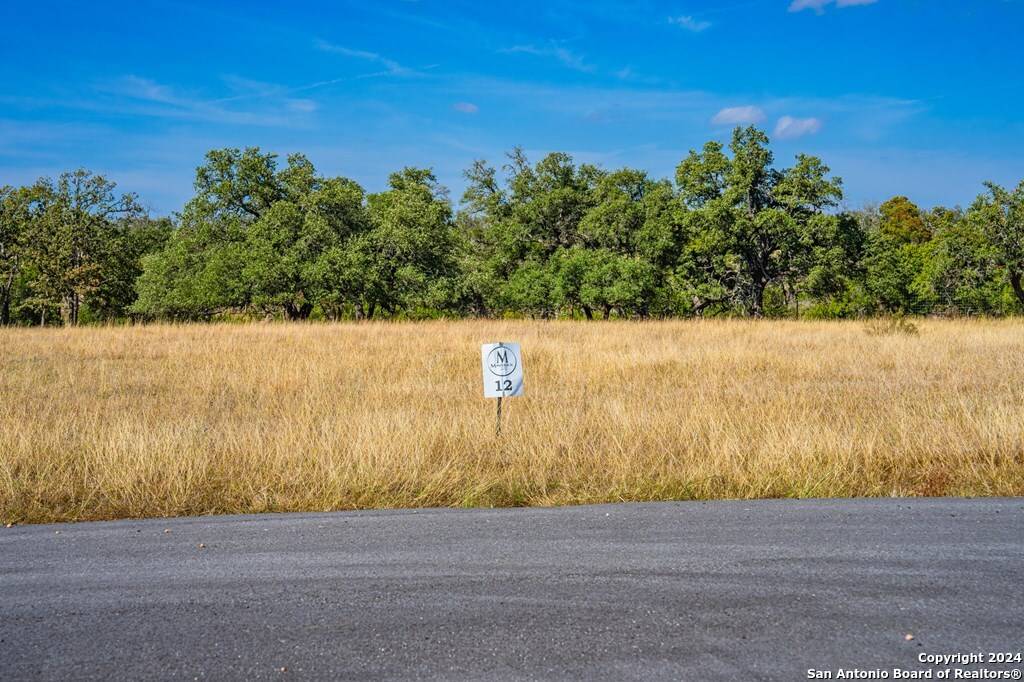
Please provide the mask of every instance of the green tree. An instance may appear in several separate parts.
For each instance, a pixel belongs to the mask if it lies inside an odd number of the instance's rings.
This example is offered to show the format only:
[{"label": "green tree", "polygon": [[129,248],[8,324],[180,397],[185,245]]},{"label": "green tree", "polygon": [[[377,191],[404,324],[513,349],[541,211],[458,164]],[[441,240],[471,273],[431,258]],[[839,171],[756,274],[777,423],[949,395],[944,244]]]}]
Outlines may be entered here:
[{"label": "green tree", "polygon": [[148,255],[157,253],[162,250],[173,231],[173,223],[169,218],[155,219],[142,217],[113,221],[107,234],[100,258],[100,276],[97,286],[86,296],[83,308],[83,316],[93,320],[112,320],[126,317],[137,296],[135,285],[143,270],[143,261]]},{"label": "green tree", "polygon": [[594,308],[589,297],[584,298],[584,287],[591,273],[598,265],[595,251],[581,247],[572,248],[560,250],[553,258],[551,262],[552,273],[553,299],[558,307],[567,308],[571,317],[578,310],[589,320],[593,319]]},{"label": "green tree", "polygon": [[[589,318],[605,307],[604,298],[595,306],[580,299],[583,272],[595,279],[609,254],[643,260],[659,271],[674,268],[680,249],[679,206],[669,182],[651,180],[646,173],[631,168],[608,172],[589,165],[577,166],[567,154],[551,154],[532,166],[518,148],[509,154],[505,183],[499,182],[495,169],[478,160],[466,174],[469,185],[463,198],[467,245],[475,257],[468,259],[463,281],[472,282],[477,299],[500,299],[500,307],[542,316],[555,315],[559,310],[580,311]],[[660,287],[642,286],[646,298],[641,304],[621,298],[622,307],[650,313],[660,295]],[[657,283],[667,278],[654,275]]]},{"label": "green tree", "polygon": [[27,255],[34,275],[31,283],[32,303],[44,312],[58,307],[65,324],[78,325],[82,304],[88,295],[98,289],[104,281],[106,258],[117,232],[116,221],[137,219],[144,212],[133,194],[115,195],[116,184],[101,176],[82,169],[60,175],[56,181],[41,179],[31,190],[33,207],[29,230]]},{"label": "green tree", "polygon": [[993,271],[994,256],[980,228],[967,222],[959,210],[937,209],[926,213],[904,196],[896,196],[880,205],[865,259],[867,288],[877,308],[891,312],[925,313],[940,307],[954,311],[993,311],[998,305],[999,294]]},{"label": "green tree", "polygon": [[22,275],[28,245],[30,193],[23,188],[18,189],[8,186],[0,187],[0,325],[9,325],[12,320],[12,309],[15,304],[15,287]]},{"label": "green tree", "polygon": [[[309,317],[318,298],[330,299],[332,287],[324,284],[318,262],[322,255],[332,248],[338,247],[367,229],[367,219],[362,188],[350,180],[337,178],[323,181],[316,179],[304,184],[303,193],[291,192],[293,198],[277,201],[248,228],[242,277],[250,291],[250,300],[256,307],[283,310],[287,319],[305,319]],[[290,160],[289,170],[296,166]]]},{"label": "green tree", "polygon": [[606,320],[614,311],[624,317],[648,317],[651,313],[651,307],[656,298],[658,283],[658,270],[655,265],[640,257],[623,255],[608,249],[590,249],[575,247],[560,252],[551,260],[555,299],[560,306],[581,310],[587,319],[593,319],[595,311],[599,311]]},{"label": "green tree", "polygon": [[656,286],[656,268],[650,263],[640,258],[618,254],[604,250],[593,251],[592,266],[583,275],[580,298],[585,306],[601,310],[604,318],[608,319],[613,311],[624,317],[648,317]]},{"label": "green tree", "polygon": [[1005,270],[1005,276],[1010,285],[1019,305],[1024,305],[1024,286],[1021,281],[1024,276],[1024,180],[1012,192],[993,183],[985,183],[989,194],[980,196],[971,207],[970,219],[981,227],[994,249],[995,257]]},{"label": "green tree", "polygon": [[[509,308],[511,301],[527,301],[532,315],[553,315],[554,292],[549,290],[542,297],[524,292],[535,291],[538,282],[553,286],[555,279],[550,261],[559,251],[581,245],[603,229],[595,218],[591,227],[596,233],[584,236],[581,225],[588,213],[597,204],[596,187],[605,174],[594,166],[584,165],[577,167],[567,154],[550,154],[533,167],[519,148],[508,154],[504,183],[498,180],[496,170],[482,161],[476,161],[466,174],[468,185],[462,200],[466,217],[462,224],[471,227],[465,242],[476,256],[466,261],[466,265],[479,270],[463,272],[463,281],[473,283],[476,296],[489,298],[488,306]],[[514,291],[503,292],[505,287],[512,287]]]},{"label": "green tree", "polygon": [[279,168],[276,155],[251,148],[210,151],[195,177],[196,196],[187,203],[180,224],[161,253],[147,258],[137,288],[139,296],[133,310],[145,316],[206,317],[228,310],[254,309],[271,313],[279,312],[289,319],[308,318],[320,298],[326,306],[333,306],[336,286],[324,280],[324,255],[366,232],[368,223],[363,190],[349,179],[319,177],[310,161],[300,154],[288,155],[284,168]]},{"label": "green tree", "polygon": [[847,317],[868,312],[869,304],[864,286],[864,275],[863,260],[869,238],[861,223],[854,214],[843,213],[836,216],[817,215],[808,223],[813,231],[810,237],[812,247],[804,252],[805,262],[798,267],[799,271],[805,273],[798,286],[798,292],[809,297],[813,301],[807,312],[810,316],[820,318]]},{"label": "green tree", "polygon": [[808,260],[805,255],[828,230],[822,228],[821,221],[838,220],[835,216],[824,217],[826,210],[835,206],[842,197],[841,180],[829,177],[829,168],[815,157],[798,154],[795,167],[783,170],[775,169],[766,133],[752,127],[735,129],[730,146],[731,157],[725,154],[722,144],[710,141],[700,153],[694,151],[678,166],[676,176],[680,197],[688,209],[682,220],[687,237],[678,273],[689,287],[696,312],[715,306],[740,305],[755,318],[763,315],[765,291],[770,285],[792,286],[804,275]]},{"label": "green tree", "polygon": [[369,196],[367,202],[368,230],[324,252],[316,268],[318,281],[336,306],[351,305],[359,318],[372,318],[379,309],[392,316],[401,312],[419,314],[426,309],[449,308],[458,261],[458,237],[446,193],[430,170],[407,168],[390,176],[388,190]]},{"label": "green tree", "polygon": [[885,237],[904,244],[919,244],[927,242],[931,239],[932,234],[921,210],[905,196],[896,196],[883,203],[879,208],[880,215],[879,230]]},{"label": "green tree", "polygon": [[995,249],[977,222],[971,220],[959,209],[936,208],[924,216],[933,237],[930,257],[925,266],[938,304],[951,312],[974,314],[1000,313],[1004,308],[1003,295],[1006,285]]},{"label": "green tree", "polygon": [[635,253],[638,246],[639,236],[646,222],[645,197],[652,191],[654,184],[643,171],[624,169],[600,175],[592,189],[589,209],[582,215],[578,229],[580,237],[578,241],[588,247],[606,249],[619,253]]},{"label": "green tree", "polygon": [[241,275],[245,254],[245,243],[237,238],[229,240],[214,240],[193,224],[178,226],[168,240],[164,249],[143,259],[143,271],[136,283],[137,299],[130,309],[133,314],[148,318],[196,319],[207,318],[233,308],[240,308],[247,300],[247,293]]},{"label": "green tree", "polygon": [[932,244],[927,242],[922,244],[905,242],[882,232],[877,232],[870,236],[864,261],[867,291],[871,295],[876,307],[888,312],[919,313],[930,311],[937,301],[931,282],[928,265],[932,257]]},{"label": "green tree", "polygon": [[502,304],[506,309],[545,319],[555,316],[557,302],[555,296],[556,278],[548,264],[529,259],[521,262],[508,278],[500,293]]}]

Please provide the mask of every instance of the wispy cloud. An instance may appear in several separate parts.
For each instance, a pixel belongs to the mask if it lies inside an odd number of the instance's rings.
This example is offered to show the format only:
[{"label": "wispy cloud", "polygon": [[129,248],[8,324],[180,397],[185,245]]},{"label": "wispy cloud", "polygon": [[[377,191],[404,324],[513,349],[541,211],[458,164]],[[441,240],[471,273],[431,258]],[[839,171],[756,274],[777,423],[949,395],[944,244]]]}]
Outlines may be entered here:
[{"label": "wispy cloud", "polygon": [[[220,99],[206,99],[145,77],[134,75],[127,75],[95,86],[103,98],[64,103],[74,108],[102,111],[115,110],[121,113],[156,118],[193,120],[240,125],[275,126],[291,126],[295,124],[295,114],[309,114],[317,108],[313,100],[284,97],[290,90],[281,85],[265,84],[246,94]],[[254,97],[261,100],[260,104],[242,108],[228,104],[247,97]],[[237,88],[242,80],[228,81]],[[252,89],[255,81],[248,81],[246,87]]]},{"label": "wispy cloud", "polygon": [[626,67],[610,72],[617,80],[633,83],[651,86],[663,86],[666,82],[662,78],[636,72],[631,66]]},{"label": "wispy cloud", "polygon": [[819,15],[824,13],[825,7],[833,3],[839,8],[867,5],[874,4],[879,0],[792,0],[789,8],[789,12],[799,12],[808,9],[815,11]]},{"label": "wispy cloud", "polygon": [[478,113],[479,109],[478,105],[468,102],[457,102],[452,105],[453,110],[467,114],[474,114]]},{"label": "wispy cloud", "polygon": [[231,101],[237,99],[279,96],[284,94],[288,91],[287,87],[277,83],[256,80],[232,74],[227,74],[220,79],[235,93],[218,101]]},{"label": "wispy cloud", "polygon": [[500,52],[508,54],[524,54],[555,59],[568,68],[583,72],[592,72],[596,69],[585,61],[583,57],[563,46],[554,43],[547,46],[539,46],[531,44],[518,45],[500,50]]},{"label": "wispy cloud", "polygon": [[821,120],[813,117],[807,118],[796,118],[787,115],[780,118],[775,126],[774,133],[777,138],[782,139],[794,139],[805,136],[818,133],[821,129],[823,124]]},{"label": "wispy cloud", "polygon": [[[297,94],[356,79],[357,75],[318,81],[295,86],[290,86],[281,84],[249,79],[234,75],[226,75],[221,78],[234,94],[211,101],[217,103],[237,102],[242,100],[276,98],[289,98]],[[306,102],[316,105],[312,100],[299,100],[285,99],[286,102]],[[311,111],[318,107],[306,105],[306,109]],[[304,105],[294,105],[293,109],[302,109]]]},{"label": "wispy cloud", "polygon": [[185,101],[174,94],[169,86],[160,84],[152,80],[134,75],[127,75],[108,85],[108,89],[132,98],[147,101],[171,104],[180,104]]},{"label": "wispy cloud", "polygon": [[318,106],[315,101],[308,99],[288,99],[286,102],[287,107],[292,111],[300,113],[311,113],[317,110]]},{"label": "wispy cloud", "polygon": [[723,108],[714,115],[711,120],[712,125],[720,126],[746,124],[757,124],[762,122],[765,118],[765,111],[758,106],[748,105],[746,106],[740,106]]},{"label": "wispy cloud", "polygon": [[375,52],[350,48],[334,44],[322,39],[315,39],[314,44],[315,48],[321,51],[337,54],[351,58],[378,64],[384,67],[386,74],[397,75],[410,75],[416,72],[393,60]]},{"label": "wispy cloud", "polygon": [[697,33],[705,31],[712,26],[711,22],[704,20],[700,20],[696,19],[692,16],[686,15],[669,17],[667,22],[678,26],[691,32]]},{"label": "wispy cloud", "polygon": [[485,97],[505,102],[510,106],[525,107],[535,111],[553,113],[574,120],[587,120],[600,122],[621,121],[672,121],[678,124],[682,119],[695,125],[707,120],[707,110],[714,110],[718,100],[708,94],[697,91],[674,91],[641,87],[597,87],[566,85],[486,77],[469,77],[452,82],[452,89],[468,97]]}]

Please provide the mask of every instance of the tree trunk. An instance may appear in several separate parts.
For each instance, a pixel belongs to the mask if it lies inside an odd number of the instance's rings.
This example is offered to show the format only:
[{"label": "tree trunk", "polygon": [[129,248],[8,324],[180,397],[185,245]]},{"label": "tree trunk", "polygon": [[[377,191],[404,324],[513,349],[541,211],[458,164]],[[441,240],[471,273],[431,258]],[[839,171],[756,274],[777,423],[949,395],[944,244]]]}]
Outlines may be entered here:
[{"label": "tree trunk", "polygon": [[755,282],[753,286],[751,305],[750,311],[752,316],[755,318],[764,318],[764,302],[765,284],[762,282]]},{"label": "tree trunk", "polygon": [[2,303],[0,303],[0,325],[6,326],[10,324],[11,318],[11,292],[13,288],[13,283],[14,275],[9,275],[2,292]]},{"label": "tree trunk", "polygon": [[304,320],[308,319],[313,309],[313,305],[309,302],[305,302],[300,305],[289,303],[285,304],[285,313],[287,318],[292,321]]},{"label": "tree trunk", "polygon": [[64,323],[67,326],[78,326],[80,301],[78,293],[73,293],[66,296],[61,310]]},{"label": "tree trunk", "polygon": [[371,320],[374,316],[376,309],[376,303],[370,303],[367,310],[366,317],[367,320]]},{"label": "tree trunk", "polygon": [[593,312],[590,306],[584,305],[582,309],[587,320],[593,320]]},{"label": "tree trunk", "polygon": [[1020,304],[1024,306],[1024,286],[1022,286],[1022,277],[1021,273],[1015,270],[1011,269],[1008,274],[1009,280],[1012,288]]},{"label": "tree trunk", "polygon": [[792,308],[793,313],[796,318],[799,318],[799,299],[796,287],[787,280],[783,282],[783,289],[786,301],[787,308]]}]

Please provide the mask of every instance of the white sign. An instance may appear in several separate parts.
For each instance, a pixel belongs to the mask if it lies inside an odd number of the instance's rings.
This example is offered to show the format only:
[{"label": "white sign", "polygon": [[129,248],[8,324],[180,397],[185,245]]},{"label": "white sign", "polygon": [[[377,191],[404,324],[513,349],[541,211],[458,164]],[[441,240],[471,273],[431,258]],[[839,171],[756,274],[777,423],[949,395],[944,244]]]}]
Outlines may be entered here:
[{"label": "white sign", "polygon": [[520,396],[523,392],[523,366],[520,345],[515,343],[482,344],[482,357],[484,396],[488,398],[499,398]]}]

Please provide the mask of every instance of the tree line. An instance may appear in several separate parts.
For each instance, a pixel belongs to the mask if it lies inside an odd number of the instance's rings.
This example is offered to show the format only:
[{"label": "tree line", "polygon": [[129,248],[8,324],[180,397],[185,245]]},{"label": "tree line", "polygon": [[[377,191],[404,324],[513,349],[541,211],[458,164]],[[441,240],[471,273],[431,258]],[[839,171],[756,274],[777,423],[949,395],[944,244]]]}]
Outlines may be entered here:
[{"label": "tree line", "polygon": [[277,317],[295,320],[495,316],[636,318],[711,315],[832,318],[898,313],[940,312],[1003,315],[1024,310],[1024,182],[1011,191],[990,183],[969,207],[921,209],[901,195],[862,210],[841,210],[842,183],[818,157],[799,154],[790,168],[777,167],[764,131],[737,127],[728,146],[712,141],[680,161],[673,181],[628,168],[609,171],[556,152],[533,164],[516,148],[500,168],[478,160],[466,172],[467,188],[457,208],[429,169],[406,168],[391,175],[386,190],[370,194],[349,178],[320,176],[306,156],[291,154],[283,161],[256,148],[211,150],[195,174],[195,195],[174,218],[149,218],[134,194],[119,194],[110,180],[82,169],[24,187],[0,187],[0,324],[74,324],[125,320],[199,320],[241,317]]}]

